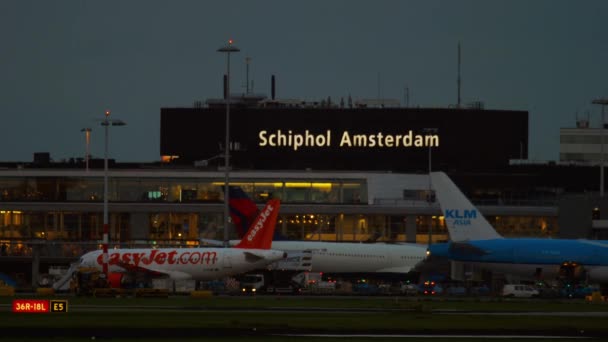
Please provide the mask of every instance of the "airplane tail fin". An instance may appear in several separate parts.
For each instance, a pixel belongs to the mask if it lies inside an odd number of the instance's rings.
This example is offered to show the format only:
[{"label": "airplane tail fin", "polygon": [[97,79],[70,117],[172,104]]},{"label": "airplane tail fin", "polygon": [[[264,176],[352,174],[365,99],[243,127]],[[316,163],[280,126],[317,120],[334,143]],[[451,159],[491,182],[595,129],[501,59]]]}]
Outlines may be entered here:
[{"label": "airplane tail fin", "polygon": [[[230,195],[229,203],[231,219],[236,228],[239,239],[243,237],[255,219],[259,212],[256,203],[238,186],[229,186],[229,197]],[[287,240],[287,237],[283,236],[278,230],[275,230],[273,240],[276,241]]]},{"label": "airplane tail fin", "polygon": [[450,241],[457,242],[472,240],[481,240],[502,238],[477,209],[451,180],[444,172],[432,172],[430,176],[432,184],[438,201],[444,216],[446,225],[449,231]]},{"label": "airplane tail fin", "polygon": [[239,237],[242,238],[259,213],[258,207],[255,204],[239,186],[229,186],[229,205],[231,218]]},{"label": "airplane tail fin", "polygon": [[234,248],[259,249],[270,249],[278,215],[280,205],[280,201],[277,199],[273,199],[268,201],[265,207],[261,210],[259,214],[250,226],[249,229],[242,239]]}]

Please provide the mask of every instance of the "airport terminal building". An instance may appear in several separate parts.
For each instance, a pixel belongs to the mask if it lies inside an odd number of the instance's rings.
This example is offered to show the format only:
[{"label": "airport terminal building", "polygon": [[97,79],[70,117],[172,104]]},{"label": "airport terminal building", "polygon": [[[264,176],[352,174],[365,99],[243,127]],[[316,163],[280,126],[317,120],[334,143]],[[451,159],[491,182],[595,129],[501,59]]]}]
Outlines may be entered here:
[{"label": "airport terminal building", "polygon": [[[528,113],[524,111],[490,110],[479,108],[414,108],[371,106],[363,102],[347,105],[257,99],[242,98],[231,100],[230,155],[230,184],[241,186],[259,205],[272,196],[282,200],[278,230],[291,239],[330,241],[399,241],[424,243],[448,240],[438,204],[434,203],[427,174],[429,169],[445,171],[478,206],[500,233],[509,236],[534,236],[591,235],[592,231],[563,230],[559,207],[564,193],[570,190],[560,186],[562,178],[547,168],[512,165],[511,161],[526,159],[528,147]],[[196,246],[201,238],[222,239],[225,224],[223,209],[225,122],[225,100],[210,100],[206,106],[161,109],[161,162],[144,164],[110,162],[108,198],[111,246],[146,246],[155,245]],[[103,228],[103,161],[93,160],[88,171],[83,160],[56,164],[43,156],[32,162],[4,163],[0,173],[0,241],[5,255],[41,258],[42,264],[75,259],[86,250],[98,248]]]}]

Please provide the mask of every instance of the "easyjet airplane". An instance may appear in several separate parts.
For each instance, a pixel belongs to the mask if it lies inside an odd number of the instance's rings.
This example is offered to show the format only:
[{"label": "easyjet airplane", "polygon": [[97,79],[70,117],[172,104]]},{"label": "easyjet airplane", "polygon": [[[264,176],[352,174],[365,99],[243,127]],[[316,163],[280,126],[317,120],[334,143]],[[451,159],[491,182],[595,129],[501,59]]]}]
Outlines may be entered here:
[{"label": "easyjet airplane", "polygon": [[[167,276],[173,279],[212,280],[247,272],[251,270],[263,268],[270,263],[286,258],[285,252],[270,249],[280,204],[279,200],[270,200],[251,225],[242,240],[232,248],[196,248],[118,249],[112,250],[109,254],[109,273],[118,272],[143,271],[158,276]],[[103,255],[101,250],[87,253],[81,257],[79,266],[90,267],[96,267],[102,271]]]}]

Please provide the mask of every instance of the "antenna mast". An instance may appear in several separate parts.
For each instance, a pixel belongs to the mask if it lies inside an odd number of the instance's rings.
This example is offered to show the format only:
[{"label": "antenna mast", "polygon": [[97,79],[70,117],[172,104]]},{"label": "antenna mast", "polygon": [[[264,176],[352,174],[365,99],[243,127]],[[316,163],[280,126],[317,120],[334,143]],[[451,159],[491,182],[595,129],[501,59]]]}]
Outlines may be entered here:
[{"label": "antenna mast", "polygon": [[458,43],[457,62],[457,91],[458,95],[457,102],[457,108],[461,107],[461,56],[461,49],[460,42]]},{"label": "antenna mast", "polygon": [[247,57],[245,58],[246,66],[246,93],[247,95],[250,94],[249,81],[249,66],[251,62],[251,57]]}]

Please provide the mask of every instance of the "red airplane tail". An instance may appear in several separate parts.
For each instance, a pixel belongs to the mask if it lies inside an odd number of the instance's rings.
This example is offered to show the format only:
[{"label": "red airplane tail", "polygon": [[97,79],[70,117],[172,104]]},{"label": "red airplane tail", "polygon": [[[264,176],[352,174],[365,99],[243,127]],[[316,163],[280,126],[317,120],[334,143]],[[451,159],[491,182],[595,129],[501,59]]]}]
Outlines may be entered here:
[{"label": "red airplane tail", "polygon": [[234,186],[229,186],[229,204],[231,217],[239,238],[244,237],[249,227],[254,221],[259,213],[259,210],[257,206],[240,187]]},{"label": "red airplane tail", "polygon": [[247,232],[239,243],[234,248],[259,249],[270,249],[272,242],[280,205],[280,200],[276,199],[273,199],[268,201],[265,207],[261,210],[256,218],[250,226]]}]

